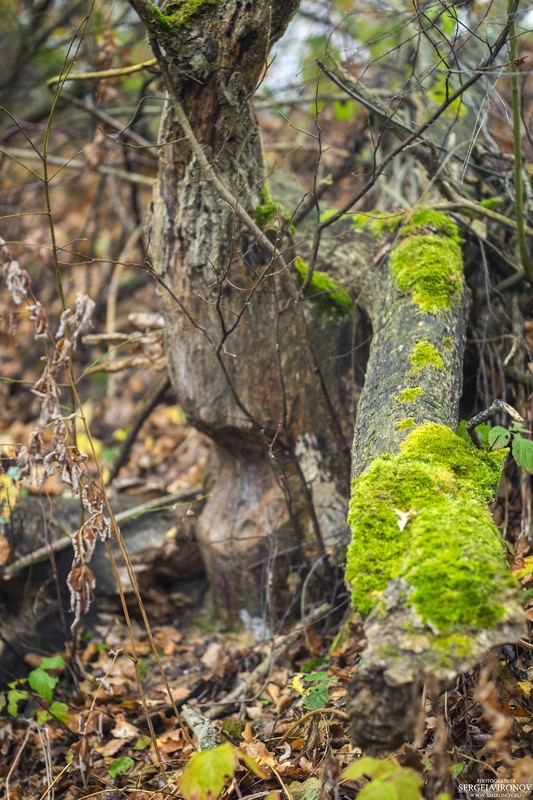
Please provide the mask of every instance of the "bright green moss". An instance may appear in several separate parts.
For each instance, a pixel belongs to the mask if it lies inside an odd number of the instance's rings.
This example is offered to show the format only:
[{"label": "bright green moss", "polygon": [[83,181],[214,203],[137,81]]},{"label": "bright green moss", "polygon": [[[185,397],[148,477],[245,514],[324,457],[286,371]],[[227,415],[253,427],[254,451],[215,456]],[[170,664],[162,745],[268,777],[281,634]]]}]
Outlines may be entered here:
[{"label": "bright green moss", "polygon": [[463,263],[460,246],[450,239],[433,234],[403,238],[392,252],[390,258],[390,267],[398,288],[402,292],[410,294],[421,310],[430,313],[437,313],[442,310],[450,310],[454,298],[461,290],[463,285],[462,274]]},{"label": "bright green moss", "polygon": [[492,197],[481,201],[480,204],[481,207],[491,210],[494,210],[500,207],[504,202],[504,197]]},{"label": "bright green moss", "polygon": [[463,241],[459,235],[458,226],[448,217],[440,212],[430,208],[421,208],[414,211],[402,227],[399,233],[400,238],[404,239],[410,236],[431,233],[440,234],[459,246]]},{"label": "bright green moss", "polygon": [[359,213],[352,216],[352,226],[357,229],[365,228],[373,233],[377,235],[395,230],[401,222],[404,212],[393,213],[374,210],[367,213]]},{"label": "bright green moss", "polygon": [[411,417],[400,420],[396,424],[396,430],[399,431],[407,430],[415,426],[415,420]]},{"label": "bright green moss", "polygon": [[[490,516],[487,507],[499,479],[505,452],[499,451],[492,453],[478,450],[444,426],[428,423],[414,429],[403,442],[397,455],[378,457],[363,474],[353,482],[348,522],[353,534],[347,557],[346,579],[351,583],[354,608],[368,615],[391,578],[401,578],[412,588],[408,601],[422,619],[447,643],[456,631],[481,629],[493,626],[503,617],[504,609],[499,599],[507,587],[516,585],[508,571],[500,535]],[[464,653],[466,642],[458,642],[457,647]]]},{"label": "bright green moss", "polygon": [[411,295],[414,302],[425,312],[435,314],[450,309],[456,296],[463,290],[463,263],[461,251],[461,241],[456,224],[443,214],[432,209],[423,208],[413,212],[399,232],[397,245],[393,248],[390,258],[390,268],[398,289],[402,292]]},{"label": "bright green moss", "polygon": [[409,356],[409,362],[411,363],[413,375],[417,375],[425,369],[432,367],[440,370],[444,370],[444,364],[441,356],[436,347],[426,340],[423,340],[415,344]]},{"label": "bright green moss", "polygon": [[213,7],[219,4],[219,0],[175,0],[177,1],[167,3],[162,12],[154,3],[150,3],[153,15],[158,24],[167,29],[173,30],[188,25],[192,17],[207,7]]},{"label": "bright green moss", "polygon": [[417,398],[421,396],[422,390],[418,385],[417,387],[407,388],[400,391],[394,398],[397,402],[406,404],[414,402]]},{"label": "bright green moss", "polygon": [[269,186],[266,182],[261,189],[261,202],[257,205],[252,214],[252,218],[262,230],[274,229],[278,227],[279,222],[286,225],[291,232],[295,230],[294,226],[290,224],[290,216],[284,209],[281,203],[274,200],[270,192]]},{"label": "bright green moss", "polygon": [[[314,270],[309,287],[306,289],[305,297],[314,303],[320,313],[332,319],[338,319],[353,314],[353,301],[349,293],[343,289],[326,273]],[[294,262],[297,283],[302,286],[308,271],[308,265],[300,258],[296,258]]]},{"label": "bright green moss", "polygon": [[253,219],[262,230],[265,230],[274,226],[279,217],[282,212],[282,205],[274,200],[260,204],[254,209],[253,215]]}]

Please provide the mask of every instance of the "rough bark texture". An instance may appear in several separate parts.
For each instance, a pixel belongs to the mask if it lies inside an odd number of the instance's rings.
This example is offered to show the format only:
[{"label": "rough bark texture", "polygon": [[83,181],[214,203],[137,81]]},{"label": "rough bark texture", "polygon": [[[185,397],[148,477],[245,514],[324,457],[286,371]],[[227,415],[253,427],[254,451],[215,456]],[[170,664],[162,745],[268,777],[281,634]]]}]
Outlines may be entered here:
[{"label": "rough bark texture", "polygon": [[[468,302],[466,292],[462,294],[451,311],[437,315],[422,313],[411,297],[398,292],[391,275],[388,260],[384,260],[374,276],[372,287],[368,287],[364,296],[365,306],[371,318],[374,335],[372,339],[364,386],[358,407],[352,453],[352,473],[354,477],[360,474],[376,456],[396,451],[399,444],[409,432],[409,427],[402,426],[408,418],[416,420],[416,424],[432,421],[453,427],[457,424],[459,403],[462,389],[462,368],[466,329]],[[427,342],[436,347],[443,361],[442,369],[432,368],[421,370],[417,376],[413,375],[409,357],[416,343]],[[414,385],[420,388],[420,394],[408,403],[394,400],[400,393]],[[445,340],[449,343],[447,349],[441,345]]]},{"label": "rough bark texture", "polygon": [[[151,242],[154,267],[162,283],[161,294],[166,315],[166,338],[171,379],[190,422],[213,438],[215,444],[209,497],[196,529],[214,592],[217,612],[235,622],[243,614],[262,617],[270,599],[282,614],[290,600],[287,579],[292,570],[345,546],[350,535],[346,523],[352,395],[349,354],[354,315],[336,321],[299,302],[294,273],[268,254],[235,212],[221,199],[175,119],[173,100],[178,102],[187,116],[195,136],[222,183],[252,217],[268,204],[258,132],[250,99],[264,67],[270,46],[281,34],[297,6],[296,0],[275,3],[227,1],[201,9],[181,28],[154,20],[144,2],[132,2],[146,23],[172,85],[162,122],[159,176],[154,196]],[[294,257],[286,237],[277,242],[285,251],[285,264]],[[272,586],[271,598],[261,593],[261,586]]]}]

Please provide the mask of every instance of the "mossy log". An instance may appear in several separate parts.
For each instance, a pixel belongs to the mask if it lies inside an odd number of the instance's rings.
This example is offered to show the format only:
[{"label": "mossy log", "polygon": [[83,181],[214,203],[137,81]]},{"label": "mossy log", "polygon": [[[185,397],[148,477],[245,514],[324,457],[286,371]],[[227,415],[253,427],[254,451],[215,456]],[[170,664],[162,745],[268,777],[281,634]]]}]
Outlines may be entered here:
[{"label": "mossy log", "polygon": [[468,303],[456,226],[442,215],[420,209],[400,232],[389,256],[363,290],[374,331],[364,388],[359,405],[352,456],[353,479],[349,518],[353,539],[348,551],[346,576],[352,588],[354,606],[366,617],[365,629],[368,643],[363,662],[350,683],[348,704],[353,742],[373,754],[385,753],[412,737],[418,690],[427,676],[445,683],[461,672],[471,669],[493,645],[517,640],[524,632],[524,616],[518,602],[518,586],[509,573],[503,541],[487,510],[498,483],[505,452],[483,453],[455,434],[462,379],[462,363]]}]

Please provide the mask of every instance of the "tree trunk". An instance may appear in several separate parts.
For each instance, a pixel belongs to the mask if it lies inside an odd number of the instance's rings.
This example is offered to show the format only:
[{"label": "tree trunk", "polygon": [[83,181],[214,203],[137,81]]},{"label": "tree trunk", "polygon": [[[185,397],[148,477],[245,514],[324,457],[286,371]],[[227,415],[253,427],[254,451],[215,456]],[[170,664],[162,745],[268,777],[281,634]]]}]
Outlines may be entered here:
[{"label": "tree trunk", "polygon": [[[265,64],[270,46],[281,34],[297,6],[297,0],[270,3],[229,1],[216,5],[208,2],[181,26],[172,17],[156,18],[144,2],[131,2],[146,23],[170,93],[162,119],[159,175],[154,196],[151,242],[154,269],[159,278],[166,317],[166,340],[171,379],[190,422],[214,439],[209,496],[197,528],[218,614],[230,620],[286,613],[305,574],[301,566],[344,549],[350,536],[346,521],[350,454],[352,386],[350,377],[352,328],[357,319],[350,298],[342,309],[329,289],[314,304],[300,301],[286,221],[270,197],[264,177],[259,134],[250,100]],[[223,200],[199,160],[199,152],[184,135],[184,119],[188,120],[197,143],[226,190],[236,199],[235,207]],[[285,257],[273,255],[240,217],[243,210],[268,231]]]}]

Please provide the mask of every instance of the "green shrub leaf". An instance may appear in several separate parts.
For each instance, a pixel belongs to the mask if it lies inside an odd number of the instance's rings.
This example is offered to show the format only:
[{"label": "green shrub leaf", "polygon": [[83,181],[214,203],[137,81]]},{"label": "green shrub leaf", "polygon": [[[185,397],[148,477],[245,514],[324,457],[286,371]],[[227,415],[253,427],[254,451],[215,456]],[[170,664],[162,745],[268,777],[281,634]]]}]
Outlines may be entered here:
[{"label": "green shrub leaf", "polygon": [[32,689],[48,702],[52,702],[53,692],[55,687],[59,681],[59,677],[52,676],[41,667],[31,671],[28,677],[28,682]]},{"label": "green shrub leaf", "polygon": [[514,435],[512,445],[512,454],[518,465],[529,471],[533,471],[533,441],[526,439],[519,435]]},{"label": "green shrub leaf", "polygon": [[494,426],[490,431],[488,435],[488,441],[489,447],[496,447],[499,449],[507,445],[511,436],[510,432],[506,428],[499,426]]},{"label": "green shrub leaf", "polygon": [[107,770],[108,774],[112,777],[116,777],[120,775],[128,773],[134,765],[134,760],[130,757],[121,757],[112,761]]},{"label": "green shrub leaf", "polygon": [[26,701],[29,695],[27,691],[13,688],[7,694],[8,705],[7,708],[9,714],[13,716],[17,716],[18,712],[18,703],[23,700]]},{"label": "green shrub leaf", "polygon": [[214,748],[194,753],[188,761],[180,780],[180,790],[186,800],[209,800],[220,794],[224,786],[225,779],[234,777],[236,754],[234,746],[230,742],[226,742]]}]

